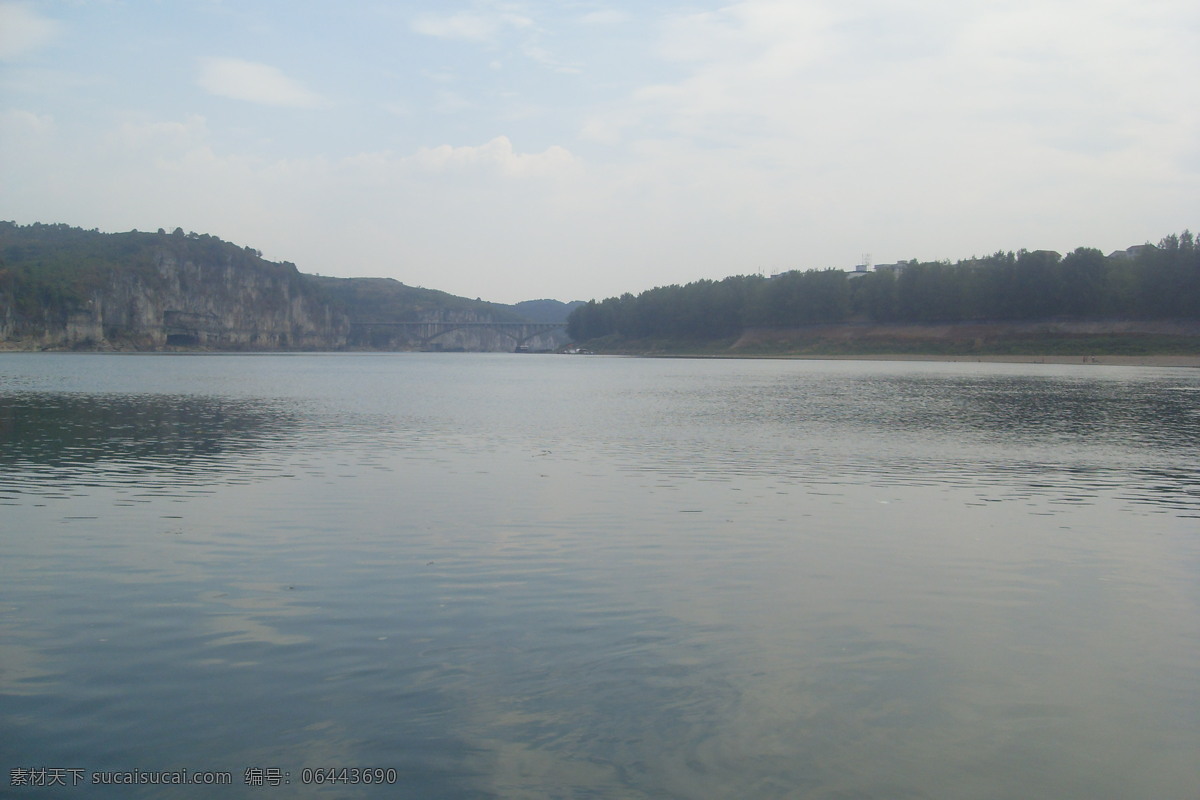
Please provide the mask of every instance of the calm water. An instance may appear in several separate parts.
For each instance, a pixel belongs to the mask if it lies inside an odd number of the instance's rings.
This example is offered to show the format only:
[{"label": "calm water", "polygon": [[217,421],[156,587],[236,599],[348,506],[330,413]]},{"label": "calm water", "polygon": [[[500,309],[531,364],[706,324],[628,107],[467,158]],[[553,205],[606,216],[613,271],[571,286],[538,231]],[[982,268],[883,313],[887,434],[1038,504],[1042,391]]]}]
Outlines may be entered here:
[{"label": "calm water", "polygon": [[[1200,372],[1087,366],[675,360],[487,355],[136,356],[0,354],[0,795],[39,797],[241,797],[986,798],[1197,798],[1200,776]],[[14,769],[147,770],[230,771],[231,787],[12,787]],[[304,768],[394,768],[395,786],[304,785]],[[280,769],[288,787],[245,786],[246,770]]]}]

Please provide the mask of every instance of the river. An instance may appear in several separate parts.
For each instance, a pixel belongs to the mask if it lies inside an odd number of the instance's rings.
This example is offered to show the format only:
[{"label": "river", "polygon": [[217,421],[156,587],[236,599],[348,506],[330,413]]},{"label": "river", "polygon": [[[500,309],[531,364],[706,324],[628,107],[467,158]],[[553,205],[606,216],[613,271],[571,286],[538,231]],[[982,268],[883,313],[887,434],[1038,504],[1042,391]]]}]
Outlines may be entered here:
[{"label": "river", "polygon": [[[1200,370],[1077,365],[662,359],[488,354],[160,355],[0,353],[0,767],[0,786],[14,797],[811,798],[1194,799],[1200,768]],[[151,771],[227,773],[230,786],[101,785],[109,771],[145,783]],[[80,785],[59,790],[29,784],[49,776]]]}]

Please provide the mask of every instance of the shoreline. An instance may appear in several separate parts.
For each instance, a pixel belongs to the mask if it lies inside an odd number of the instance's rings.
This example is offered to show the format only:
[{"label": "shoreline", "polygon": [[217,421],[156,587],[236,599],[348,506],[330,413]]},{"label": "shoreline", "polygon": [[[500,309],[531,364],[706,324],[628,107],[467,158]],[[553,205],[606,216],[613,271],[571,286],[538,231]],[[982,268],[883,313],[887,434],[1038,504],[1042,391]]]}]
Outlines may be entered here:
[{"label": "shoreline", "polygon": [[783,354],[724,354],[616,353],[636,357],[659,358],[757,359],[842,361],[888,361],[1037,364],[1093,366],[1110,366],[1200,368],[1200,355],[1101,355],[1084,357],[1071,355],[979,355],[975,356],[928,354]]},{"label": "shoreline", "polygon": [[[1105,354],[1083,356],[1075,355],[990,354],[968,355],[906,353],[844,354],[734,353],[606,352],[600,350],[594,354],[649,358],[707,359],[750,359],[852,361],[896,361],[962,363],[993,363],[1191,368],[1200,370],[1200,354],[1145,354],[1141,355]],[[366,352],[384,354],[416,351],[362,350],[252,350],[190,349],[151,350],[91,349],[86,350],[14,348],[0,346],[0,353],[151,354],[198,355],[244,355],[361,353]]]},{"label": "shoreline", "polygon": [[927,354],[857,354],[853,355],[804,355],[748,356],[752,358],[760,357],[815,360],[851,360],[1000,363],[1073,365],[1088,366],[1118,366],[1200,368],[1200,355],[1107,355],[1085,356],[1061,355],[990,355],[962,356]]}]

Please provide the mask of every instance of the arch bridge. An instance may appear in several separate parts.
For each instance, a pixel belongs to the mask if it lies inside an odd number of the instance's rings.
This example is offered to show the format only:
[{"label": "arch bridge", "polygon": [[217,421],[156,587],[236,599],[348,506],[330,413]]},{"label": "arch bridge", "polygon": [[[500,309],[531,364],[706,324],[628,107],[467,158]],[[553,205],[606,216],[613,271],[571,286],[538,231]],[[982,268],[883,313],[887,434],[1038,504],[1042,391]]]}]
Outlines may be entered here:
[{"label": "arch bridge", "polygon": [[350,341],[370,343],[373,334],[382,332],[403,334],[407,339],[419,342],[422,348],[433,346],[438,338],[454,331],[490,330],[498,332],[513,339],[515,349],[519,350],[535,337],[556,330],[565,330],[567,323],[505,322],[398,321],[394,322],[354,322],[350,324]]}]

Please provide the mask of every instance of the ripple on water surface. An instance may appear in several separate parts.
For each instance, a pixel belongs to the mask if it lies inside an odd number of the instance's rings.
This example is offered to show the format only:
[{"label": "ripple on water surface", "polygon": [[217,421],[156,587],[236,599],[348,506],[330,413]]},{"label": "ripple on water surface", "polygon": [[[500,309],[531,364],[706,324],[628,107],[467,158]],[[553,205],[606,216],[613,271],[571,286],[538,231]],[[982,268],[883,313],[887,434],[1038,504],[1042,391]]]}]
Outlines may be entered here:
[{"label": "ripple on water surface", "polygon": [[248,766],[384,765],[401,770],[403,796],[838,797],[1182,797],[1195,790],[1200,729],[1196,682],[1198,429],[1196,379],[1175,373],[969,365],[934,366],[413,356],[1,359],[0,416],[0,502],[6,503],[0,615],[0,717],[14,736],[0,739],[6,762],[156,769],[188,764],[237,772]]}]

